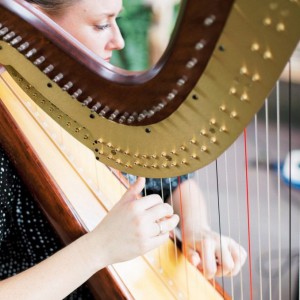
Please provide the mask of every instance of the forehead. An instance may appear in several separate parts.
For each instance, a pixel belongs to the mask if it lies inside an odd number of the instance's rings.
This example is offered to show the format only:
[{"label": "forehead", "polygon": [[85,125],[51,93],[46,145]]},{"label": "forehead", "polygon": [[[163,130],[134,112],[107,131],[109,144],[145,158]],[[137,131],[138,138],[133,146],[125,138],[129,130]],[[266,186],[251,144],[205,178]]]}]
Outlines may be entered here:
[{"label": "forehead", "polygon": [[80,0],[75,2],[75,4],[68,8],[68,13],[81,14],[86,17],[91,16],[95,17],[105,15],[118,15],[120,12],[122,8],[122,0]]}]

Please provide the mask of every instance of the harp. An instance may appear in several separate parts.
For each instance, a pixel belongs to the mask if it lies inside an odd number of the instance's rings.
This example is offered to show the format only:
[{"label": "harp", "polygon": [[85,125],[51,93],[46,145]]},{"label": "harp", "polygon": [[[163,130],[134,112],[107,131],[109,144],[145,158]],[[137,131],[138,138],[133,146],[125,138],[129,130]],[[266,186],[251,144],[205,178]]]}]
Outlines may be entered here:
[{"label": "harp", "polygon": [[[110,178],[109,185],[115,194],[110,194],[89,182],[82,183],[82,199],[92,199],[89,205],[81,204],[72,194],[69,182],[78,182],[78,170],[72,156],[67,159],[46,142],[49,137],[41,137],[41,126],[46,123],[51,137],[51,128],[62,128],[59,134],[79,152],[80,146],[62,130],[69,133],[93,152],[80,152],[79,158],[86,164],[96,159],[115,169],[149,177],[161,177],[176,176],[193,171],[214,161],[240,134],[258,110],[276,81],[299,39],[299,3],[295,1],[278,1],[278,3],[237,1],[213,1],[208,4],[203,1],[186,1],[183,6],[178,29],[169,49],[155,67],[147,72],[139,74],[129,74],[97,61],[93,54],[79,46],[69,37],[63,38],[56,33],[56,27],[21,1],[9,1],[1,0],[0,61],[5,67],[1,77],[1,96],[2,104],[1,132],[15,132],[9,135],[1,133],[1,144],[5,145],[18,166],[26,166],[20,170],[44,210],[66,244],[95,225],[124,191],[126,183],[121,184],[115,173],[104,167],[96,167],[94,163],[86,168],[96,172],[96,178]],[[185,259],[171,242],[166,247],[130,262],[109,267],[98,274],[91,280],[104,285],[99,289],[93,288],[99,299],[154,299],[192,299],[205,298],[220,299],[228,297],[223,290],[215,294],[216,283],[209,284]],[[249,292],[242,297],[255,299],[257,290],[262,294],[263,284],[259,283],[259,290],[253,285],[253,260],[249,257],[248,275],[245,276],[250,283]],[[273,256],[269,242],[269,275],[265,281],[271,298],[273,285],[271,262]],[[226,155],[214,163],[215,168],[221,169],[220,161],[225,163],[223,174],[227,174],[228,164]],[[247,219],[250,230],[250,197],[247,191]],[[228,284],[234,299],[233,279],[228,283],[222,281],[225,291]],[[299,234],[290,237],[290,244],[295,241],[299,254]],[[40,118],[40,126],[28,127],[31,120]],[[199,31],[191,36],[185,33],[196,25]],[[221,179],[217,177],[214,190],[221,190]],[[208,167],[204,172],[203,178],[211,178]],[[253,247],[249,230],[249,256]],[[291,271],[292,259],[291,245],[288,258]],[[42,110],[56,122],[42,116]],[[49,192],[50,186],[57,200],[53,203],[53,194]],[[62,170],[68,169],[71,173],[61,174]],[[292,190],[290,196],[290,212],[292,207]],[[267,180],[270,171],[267,163]],[[30,180],[28,172],[36,179]],[[293,280],[290,270],[289,283]],[[156,149],[158,138],[161,143]],[[60,168],[52,168],[56,163]],[[208,187],[207,194],[213,190]],[[165,85],[158,85],[163,80]],[[220,70],[224,73],[221,79]],[[74,199],[71,204],[68,199]]]}]

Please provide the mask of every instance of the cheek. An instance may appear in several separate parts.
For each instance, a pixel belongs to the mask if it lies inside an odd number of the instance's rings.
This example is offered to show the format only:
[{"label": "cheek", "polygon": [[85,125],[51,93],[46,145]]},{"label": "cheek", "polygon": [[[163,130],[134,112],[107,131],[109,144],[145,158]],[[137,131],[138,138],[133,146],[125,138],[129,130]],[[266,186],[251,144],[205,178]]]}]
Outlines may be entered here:
[{"label": "cheek", "polygon": [[104,57],[105,53],[105,44],[103,41],[105,40],[97,33],[89,33],[91,34],[86,34],[78,38],[79,41],[86,46],[86,47],[97,55],[103,58],[106,58]]}]

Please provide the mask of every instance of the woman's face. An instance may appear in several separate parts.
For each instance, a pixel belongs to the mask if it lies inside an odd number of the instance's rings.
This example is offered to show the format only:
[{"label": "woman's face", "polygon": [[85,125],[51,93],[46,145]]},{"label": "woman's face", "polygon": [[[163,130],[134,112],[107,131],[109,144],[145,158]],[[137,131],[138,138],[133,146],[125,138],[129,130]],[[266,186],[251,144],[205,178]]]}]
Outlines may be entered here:
[{"label": "woman's face", "polygon": [[96,54],[108,62],[112,55],[112,50],[121,50],[124,46],[124,41],[119,30],[116,19],[122,8],[122,0],[81,0],[69,7],[60,15],[51,15],[51,18],[83,44]]}]

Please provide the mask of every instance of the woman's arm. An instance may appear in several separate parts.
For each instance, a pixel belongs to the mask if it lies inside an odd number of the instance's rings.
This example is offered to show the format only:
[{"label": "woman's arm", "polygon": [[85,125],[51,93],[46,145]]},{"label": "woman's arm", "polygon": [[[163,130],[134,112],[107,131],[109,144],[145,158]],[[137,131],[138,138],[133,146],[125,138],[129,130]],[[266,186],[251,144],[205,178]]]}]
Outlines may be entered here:
[{"label": "woman's arm", "polygon": [[[148,196],[140,199],[136,199],[138,195],[144,187],[144,178],[139,178],[135,184],[128,190],[117,204],[97,227],[92,232],[88,233],[52,256],[35,266],[17,275],[0,282],[0,299],[7,300],[24,299],[47,299],[51,300],[64,298],[82,284],[97,271],[111,264],[131,259],[135,257],[143,254],[164,243],[168,238],[168,232],[176,227],[179,220],[178,216],[173,214],[173,210],[170,205],[164,204],[162,200],[159,196],[155,195]],[[164,234],[160,234],[160,227],[156,222],[161,219]]]}]

